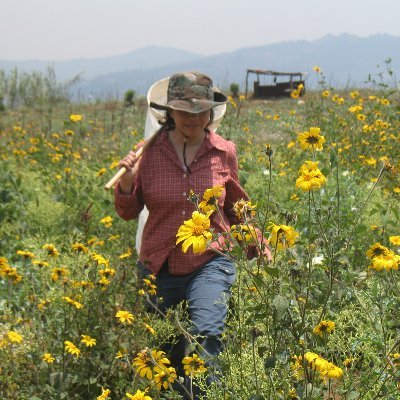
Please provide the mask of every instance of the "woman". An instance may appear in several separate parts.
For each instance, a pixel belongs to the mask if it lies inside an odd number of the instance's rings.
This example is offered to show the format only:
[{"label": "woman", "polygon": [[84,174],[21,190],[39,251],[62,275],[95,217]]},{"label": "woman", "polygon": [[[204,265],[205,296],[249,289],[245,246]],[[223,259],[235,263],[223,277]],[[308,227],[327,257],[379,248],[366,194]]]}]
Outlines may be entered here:
[{"label": "woman", "polygon": [[[166,111],[166,118],[152,144],[144,150],[141,160],[137,163],[135,153],[131,152],[119,163],[120,167],[125,167],[128,171],[119,181],[115,188],[115,203],[118,214],[126,220],[136,218],[143,207],[147,206],[149,214],[143,233],[139,257],[144,273],[156,275],[157,295],[163,299],[160,309],[164,311],[182,301],[187,301],[190,319],[193,325],[192,334],[196,336],[205,352],[204,356],[217,356],[222,350],[221,338],[227,313],[227,301],[235,276],[235,265],[227,258],[212,249],[223,250],[218,242],[212,243],[211,248],[200,254],[195,254],[189,249],[185,254],[180,246],[176,246],[176,235],[183,222],[191,217],[195,207],[188,199],[190,191],[202,195],[205,190],[219,185],[223,186],[223,191],[218,200],[219,212],[211,215],[211,226],[216,233],[226,231],[231,225],[240,223],[233,210],[234,202],[243,199],[248,200],[248,196],[240,185],[238,178],[236,151],[233,143],[224,139],[209,128],[213,120],[213,109],[227,102],[227,97],[216,89],[208,76],[197,72],[177,73],[169,79],[167,95],[151,103],[150,107]],[[179,373],[182,369],[181,361],[184,356],[184,345],[174,347],[169,357]]]}]

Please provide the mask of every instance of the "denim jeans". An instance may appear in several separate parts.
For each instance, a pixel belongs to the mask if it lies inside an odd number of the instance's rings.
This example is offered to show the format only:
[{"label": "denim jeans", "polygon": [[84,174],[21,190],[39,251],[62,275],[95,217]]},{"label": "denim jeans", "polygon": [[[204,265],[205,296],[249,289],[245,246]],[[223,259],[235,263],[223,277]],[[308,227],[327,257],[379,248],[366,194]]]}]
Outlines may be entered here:
[{"label": "denim jeans", "polygon": [[[168,270],[168,266],[166,262],[156,278],[157,296],[164,300],[157,306],[163,314],[168,308],[176,306],[182,301],[187,302],[189,316],[192,324],[191,334],[197,338],[203,350],[199,355],[205,360],[208,367],[216,367],[215,358],[222,350],[221,335],[224,329],[230,294],[230,290],[235,280],[236,273],[234,263],[224,256],[216,256],[199,269],[188,275],[182,276],[171,275]],[[182,367],[181,360],[185,356],[184,352],[185,344],[179,341],[171,351],[171,363],[176,365],[179,371]],[[141,272],[145,274],[151,274],[144,266],[140,264]]]}]

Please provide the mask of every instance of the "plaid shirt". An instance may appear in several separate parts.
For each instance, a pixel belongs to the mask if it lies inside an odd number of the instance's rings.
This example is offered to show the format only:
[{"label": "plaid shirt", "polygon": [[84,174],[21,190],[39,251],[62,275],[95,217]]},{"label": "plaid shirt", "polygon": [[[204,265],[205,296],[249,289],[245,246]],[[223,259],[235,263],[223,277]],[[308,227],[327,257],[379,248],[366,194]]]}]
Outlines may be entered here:
[{"label": "plaid shirt", "polygon": [[[146,204],[149,211],[149,216],[144,228],[140,253],[140,261],[151,271],[155,274],[159,272],[165,261],[168,260],[169,272],[175,275],[186,275],[191,273],[202,266],[217,254],[209,249],[200,254],[194,254],[190,247],[186,254],[182,252],[181,244],[176,245],[176,234],[184,221],[190,219],[195,207],[188,199],[188,195],[191,190],[202,197],[205,190],[217,185],[224,185],[224,191],[218,202],[220,213],[214,212],[211,217],[211,226],[215,232],[226,231],[231,225],[240,223],[233,211],[233,204],[238,200],[243,199],[248,200],[248,196],[240,185],[238,179],[238,169],[235,145],[213,132],[208,133],[206,138],[190,166],[190,173],[185,171],[179,160],[174,148],[168,137],[168,131],[163,131],[151,146],[144,151],[133,187],[132,194],[123,194],[117,184],[115,188],[115,204],[117,212],[124,220],[135,219]],[[212,242],[210,246],[222,250],[219,242]]]}]

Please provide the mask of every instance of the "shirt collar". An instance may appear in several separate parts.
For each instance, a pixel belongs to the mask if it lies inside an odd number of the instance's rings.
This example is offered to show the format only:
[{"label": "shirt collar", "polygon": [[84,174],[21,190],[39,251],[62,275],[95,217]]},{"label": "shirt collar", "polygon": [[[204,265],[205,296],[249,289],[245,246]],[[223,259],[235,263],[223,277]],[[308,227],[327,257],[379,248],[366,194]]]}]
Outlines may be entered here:
[{"label": "shirt collar", "polygon": [[[209,131],[211,132],[206,136],[205,143],[204,143],[207,149],[211,149],[215,147],[217,149],[221,151],[226,152],[227,151],[226,140],[224,139],[213,131]],[[168,136],[168,130],[163,130],[165,131],[161,132],[160,137],[156,140],[155,144],[161,146],[165,146],[166,142],[168,142],[169,141]]]}]

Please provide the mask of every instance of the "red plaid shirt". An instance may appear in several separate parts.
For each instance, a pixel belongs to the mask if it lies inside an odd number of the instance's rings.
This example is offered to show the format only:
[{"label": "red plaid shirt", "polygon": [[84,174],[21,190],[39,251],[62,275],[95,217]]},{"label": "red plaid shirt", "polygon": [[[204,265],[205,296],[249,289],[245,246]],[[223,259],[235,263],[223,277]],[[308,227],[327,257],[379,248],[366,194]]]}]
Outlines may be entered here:
[{"label": "red plaid shirt", "polygon": [[[238,179],[238,169],[235,145],[213,132],[209,133],[190,166],[190,173],[185,171],[179,160],[174,148],[168,137],[168,131],[163,131],[151,146],[143,152],[141,161],[131,194],[123,194],[117,184],[115,188],[115,204],[117,212],[124,220],[135,219],[146,204],[149,211],[149,216],[144,228],[140,253],[140,261],[155,274],[159,272],[164,263],[168,259],[169,273],[176,275],[186,275],[199,268],[217,254],[209,249],[201,254],[194,254],[191,248],[184,254],[181,245],[176,245],[176,234],[184,221],[190,219],[195,207],[187,198],[190,190],[202,196],[205,190],[217,185],[224,185],[224,191],[218,202],[222,221],[219,213],[214,212],[211,217],[211,226],[215,232],[226,231],[231,225],[239,223],[233,210],[233,204],[238,200],[243,199],[248,200],[248,196],[240,185]],[[210,246],[221,250],[219,242],[213,242]]]}]

